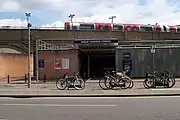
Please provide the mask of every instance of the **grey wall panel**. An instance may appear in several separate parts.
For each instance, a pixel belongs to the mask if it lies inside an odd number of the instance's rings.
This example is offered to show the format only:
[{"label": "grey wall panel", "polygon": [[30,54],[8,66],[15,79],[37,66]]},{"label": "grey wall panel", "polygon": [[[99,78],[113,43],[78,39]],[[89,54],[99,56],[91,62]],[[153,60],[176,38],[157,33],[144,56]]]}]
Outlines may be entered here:
[{"label": "grey wall panel", "polygon": [[[124,54],[124,52],[129,52],[131,53],[132,63],[132,69],[131,76],[134,77],[144,77],[146,72],[149,72],[153,70],[153,56],[150,49],[148,48],[130,48],[132,49],[126,48],[118,48],[116,51],[116,70],[118,71],[122,71],[123,69],[122,62]],[[156,52],[154,55],[154,66],[155,70],[159,71],[163,71],[167,69],[174,75],[176,76],[180,76],[180,63],[179,65],[180,59],[180,55],[179,57],[180,52],[180,48],[156,48]]]}]

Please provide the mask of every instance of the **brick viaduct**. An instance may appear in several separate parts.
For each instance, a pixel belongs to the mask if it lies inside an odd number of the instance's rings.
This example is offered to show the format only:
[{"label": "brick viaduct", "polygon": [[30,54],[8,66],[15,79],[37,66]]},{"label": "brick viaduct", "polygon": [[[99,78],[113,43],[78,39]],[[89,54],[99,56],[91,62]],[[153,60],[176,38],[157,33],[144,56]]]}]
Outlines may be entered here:
[{"label": "brick viaduct", "polygon": [[[173,33],[149,32],[120,32],[116,31],[116,32],[96,31],[69,31],[53,29],[31,29],[31,33],[32,39],[35,39],[35,37],[38,37],[38,39],[46,41],[51,43],[58,44],[64,43],[65,44],[72,44],[72,40],[75,39],[97,39],[118,38],[120,41],[119,45],[120,44],[131,44],[139,42],[142,43],[155,43],[153,42],[160,43],[166,43],[168,42],[175,43],[179,42],[176,40],[180,39],[180,33]],[[23,53],[27,53],[27,47],[28,33],[27,29],[0,29],[0,46],[1,48],[6,47],[10,48],[15,49]]]}]

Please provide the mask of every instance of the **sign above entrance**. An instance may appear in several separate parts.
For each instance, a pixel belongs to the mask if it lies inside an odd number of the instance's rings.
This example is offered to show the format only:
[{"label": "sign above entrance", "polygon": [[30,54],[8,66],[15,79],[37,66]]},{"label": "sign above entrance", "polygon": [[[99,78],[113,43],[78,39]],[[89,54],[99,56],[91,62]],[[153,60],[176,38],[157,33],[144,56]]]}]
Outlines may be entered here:
[{"label": "sign above entrance", "polygon": [[104,39],[106,40],[74,40],[74,44],[92,44],[103,43],[101,44],[108,43],[117,43],[120,41],[117,39],[106,39],[108,40]]}]

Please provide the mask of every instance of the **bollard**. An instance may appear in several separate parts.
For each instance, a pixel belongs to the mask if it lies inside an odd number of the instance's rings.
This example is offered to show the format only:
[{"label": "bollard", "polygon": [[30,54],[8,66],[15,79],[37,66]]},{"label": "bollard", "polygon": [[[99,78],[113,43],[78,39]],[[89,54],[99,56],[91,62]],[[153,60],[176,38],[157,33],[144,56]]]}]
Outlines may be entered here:
[{"label": "bollard", "polygon": [[44,73],[44,84],[46,81],[46,75]]},{"label": "bollard", "polygon": [[86,77],[86,73],[84,73],[84,80]]},{"label": "bollard", "polygon": [[7,78],[8,83],[10,83],[10,79],[9,74]]},{"label": "bollard", "polygon": [[25,73],[25,83],[27,83],[27,75]]}]

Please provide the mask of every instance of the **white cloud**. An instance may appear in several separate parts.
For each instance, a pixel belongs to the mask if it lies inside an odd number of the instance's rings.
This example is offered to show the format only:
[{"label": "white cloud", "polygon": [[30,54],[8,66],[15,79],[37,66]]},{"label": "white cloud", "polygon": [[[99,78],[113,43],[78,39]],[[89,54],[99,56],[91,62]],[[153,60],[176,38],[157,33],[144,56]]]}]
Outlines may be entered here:
[{"label": "white cloud", "polygon": [[[57,27],[64,26],[64,20],[68,20],[68,16],[71,12],[76,14],[74,21],[95,22],[110,22],[109,17],[109,16],[114,15],[116,15],[116,19],[114,19],[114,22],[119,23],[132,23],[153,24],[157,23],[162,24],[179,24],[180,15],[179,0],[50,0],[33,0],[29,1],[19,0],[7,0],[5,1],[1,1],[0,4],[0,11],[23,11],[27,10],[30,11],[32,10],[35,15],[37,10],[37,12],[42,11],[40,12],[47,11],[52,11],[52,13],[58,13],[56,14],[51,14],[51,12],[49,12],[45,15],[46,21],[52,21],[52,18],[58,18],[52,23],[50,23],[46,25],[43,22],[43,20],[41,25],[46,27],[50,26]],[[16,21],[19,21],[19,24],[23,24],[24,26],[25,21],[15,20],[6,20],[8,19],[2,21],[9,21],[8,24],[16,25]],[[14,8],[8,4],[14,5],[15,7]],[[0,22],[1,26],[2,22]]]},{"label": "white cloud", "polygon": [[2,11],[11,11],[9,12],[14,11],[18,11],[20,8],[20,4],[19,6],[18,2],[14,1],[6,1],[8,2],[4,2],[1,7]]},{"label": "white cloud", "polygon": [[27,22],[25,20],[17,19],[3,19],[1,20],[0,21],[0,26],[27,26]]},{"label": "white cloud", "polygon": [[43,25],[40,27],[45,28],[49,28],[47,27],[52,28],[63,29],[64,27],[64,23],[60,21],[58,21],[51,24]]}]

